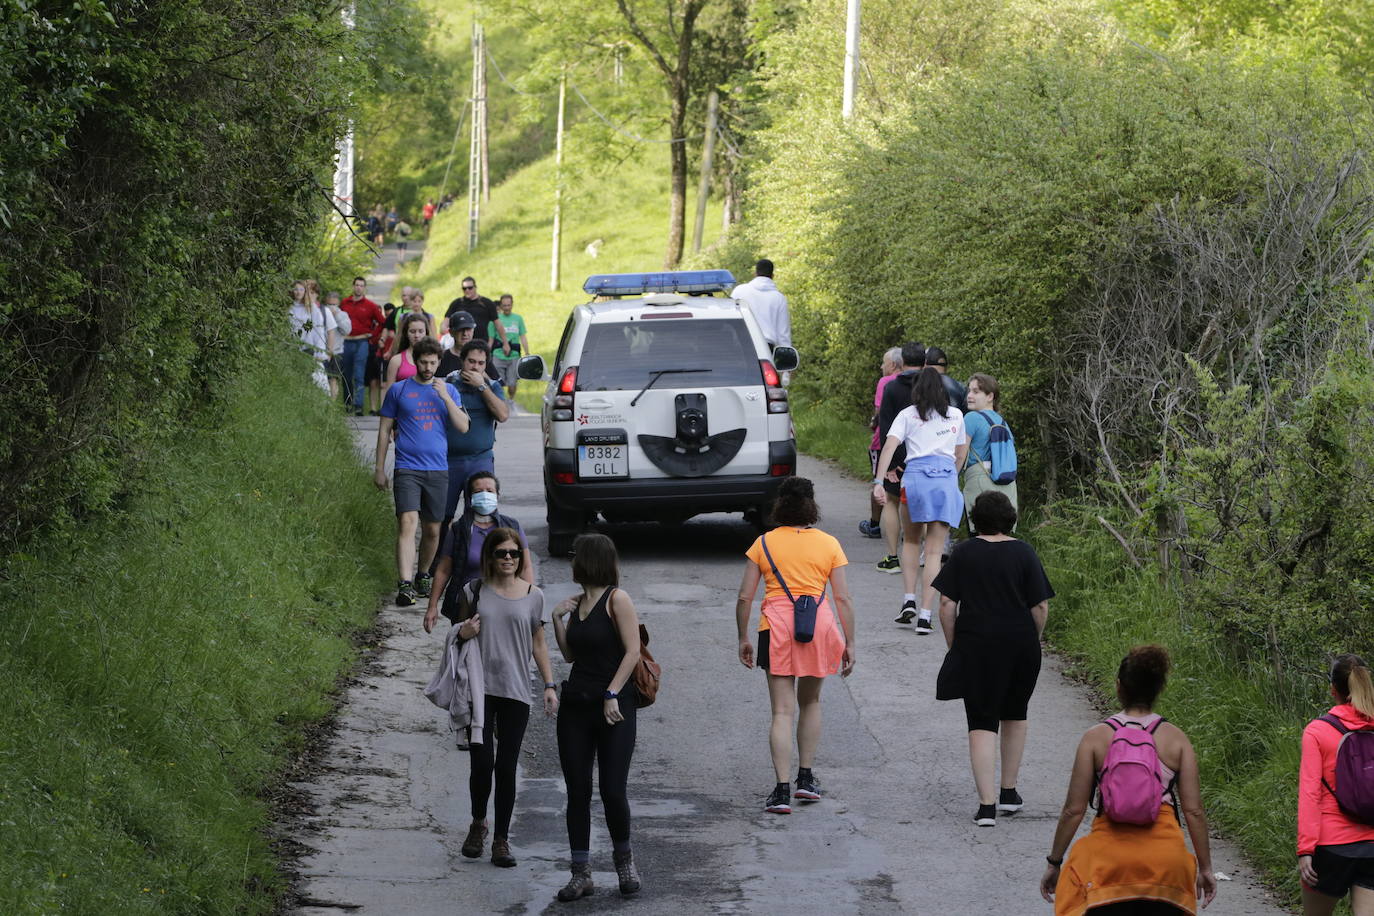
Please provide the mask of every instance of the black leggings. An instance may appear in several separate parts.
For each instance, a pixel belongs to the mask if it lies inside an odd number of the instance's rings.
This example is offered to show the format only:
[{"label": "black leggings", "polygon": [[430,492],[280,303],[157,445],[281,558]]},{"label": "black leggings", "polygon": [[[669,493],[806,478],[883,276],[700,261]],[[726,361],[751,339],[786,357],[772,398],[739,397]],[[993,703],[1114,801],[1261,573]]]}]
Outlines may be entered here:
[{"label": "black leggings", "polygon": [[518,700],[485,695],[485,723],[482,743],[470,745],[471,767],[469,783],[473,821],[485,820],[488,800],[491,794],[494,771],[496,796],[494,837],[508,837],[516,793],[516,772],[520,749],[528,722],[530,706]]},{"label": "black leggings", "polygon": [[568,793],[567,824],[570,848],[573,852],[590,850],[592,779],[593,762],[598,764],[600,792],[612,841],[623,843],[630,840],[630,809],[627,794],[628,775],[636,737],[636,709],[633,691],[626,691],[620,700],[620,709],[625,720],[612,726],[605,722],[602,700],[573,699],[565,689],[565,698],[560,708],[557,724],[558,749]]}]

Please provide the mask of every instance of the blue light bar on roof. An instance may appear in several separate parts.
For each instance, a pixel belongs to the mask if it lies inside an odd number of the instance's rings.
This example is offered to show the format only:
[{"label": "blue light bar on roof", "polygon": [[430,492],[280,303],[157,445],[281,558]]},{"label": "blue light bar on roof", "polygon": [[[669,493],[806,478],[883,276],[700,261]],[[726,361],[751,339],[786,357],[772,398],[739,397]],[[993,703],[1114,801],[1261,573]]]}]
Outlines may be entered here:
[{"label": "blue light bar on roof", "polygon": [[711,293],[731,290],[737,284],[730,271],[722,269],[712,270],[678,271],[647,273],[592,275],[584,284],[583,290],[592,296],[617,296],[640,295],[652,293]]}]

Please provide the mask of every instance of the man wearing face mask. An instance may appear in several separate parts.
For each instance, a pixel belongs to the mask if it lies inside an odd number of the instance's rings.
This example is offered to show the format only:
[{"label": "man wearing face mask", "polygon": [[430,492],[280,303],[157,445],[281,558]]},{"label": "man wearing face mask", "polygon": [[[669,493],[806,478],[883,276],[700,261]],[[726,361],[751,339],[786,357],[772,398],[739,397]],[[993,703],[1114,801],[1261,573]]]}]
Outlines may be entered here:
[{"label": "man wearing face mask", "polygon": [[487,377],[488,352],[485,342],[471,339],[458,350],[458,369],[445,378],[459,390],[462,405],[471,420],[465,432],[448,427],[448,494],[444,519],[452,519],[461,495],[467,495],[467,479],[478,471],[494,472],[494,445],[497,425],[507,420],[510,411],[499,381]]},{"label": "man wearing face mask", "polygon": [[446,530],[430,571],[434,577],[435,587],[431,594],[427,617],[433,622],[441,611],[456,623],[457,593],[465,584],[481,576],[481,550],[487,534],[498,528],[508,528],[516,531],[527,559],[520,577],[532,585],[536,580],[534,554],[529,549],[523,529],[517,520],[499,511],[499,482],[491,471],[482,470],[472,473],[466,485],[467,507]]}]

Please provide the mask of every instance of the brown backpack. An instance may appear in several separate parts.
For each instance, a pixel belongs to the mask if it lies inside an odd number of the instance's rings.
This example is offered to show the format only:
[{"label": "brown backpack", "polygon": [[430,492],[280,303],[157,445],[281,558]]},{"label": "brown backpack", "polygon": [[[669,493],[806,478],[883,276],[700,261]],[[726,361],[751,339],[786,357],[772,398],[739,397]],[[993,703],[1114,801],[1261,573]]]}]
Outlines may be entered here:
[{"label": "brown backpack", "polygon": [[[661,668],[647,648],[649,641],[649,635],[646,627],[642,622],[639,626],[640,642],[640,658],[631,675],[631,681],[635,686],[637,697],[637,708],[643,708],[652,705],[655,701],[659,690],[661,678]],[[608,597],[606,607],[607,612],[614,623],[614,615],[610,598]]]}]

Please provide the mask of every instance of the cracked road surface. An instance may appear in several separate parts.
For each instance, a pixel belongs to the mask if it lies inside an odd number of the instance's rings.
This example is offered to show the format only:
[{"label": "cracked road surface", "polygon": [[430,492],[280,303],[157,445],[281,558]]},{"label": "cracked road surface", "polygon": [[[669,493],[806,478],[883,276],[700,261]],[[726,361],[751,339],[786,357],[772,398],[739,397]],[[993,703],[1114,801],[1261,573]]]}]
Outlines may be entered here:
[{"label": "cracked road surface", "polygon": [[[521,781],[511,839],[518,866],[505,870],[458,854],[469,820],[466,753],[457,752],[444,715],[420,695],[434,668],[443,637],[423,634],[420,608],[383,610],[384,645],[367,675],[349,690],[321,778],[306,787],[318,814],[298,840],[313,851],[300,862],[299,914],[375,913],[390,916],[628,912],[643,914],[1050,914],[1037,890],[1078,736],[1100,717],[1052,657],[1046,661],[1031,708],[1028,744],[1019,787],[1027,807],[990,828],[977,828],[962,706],[932,699],[944,641],[891,623],[900,600],[900,578],[874,571],[882,543],[859,536],[854,525],[866,509],[866,487],[821,462],[803,457],[799,472],[816,482],[824,529],[839,537],[849,558],[858,629],[856,672],[847,680],[828,678],[823,691],[824,732],[815,768],[827,797],[788,816],[765,815],[761,805],[773,782],[766,741],[769,716],[764,675],[737,662],[733,609],[743,556],[756,533],[735,516],[707,515],[680,526],[604,526],[621,550],[623,586],[636,601],[665,674],[659,702],[642,712],[630,787],[636,855],[645,889],[627,902],[617,892],[599,799],[594,799],[593,857],[597,894],[569,905],[553,901],[567,874],[564,799],[552,723],[533,710],[522,754]],[[574,592],[568,562],[543,557],[544,533],[538,418],[521,413],[501,428],[497,449],[503,510],[521,520],[540,554],[540,576],[551,604]],[[1228,844],[1216,843],[1215,866],[1227,876],[1208,915],[1281,913]],[[356,420],[360,449],[371,455],[376,420]],[[560,681],[568,668],[553,648]]]}]

